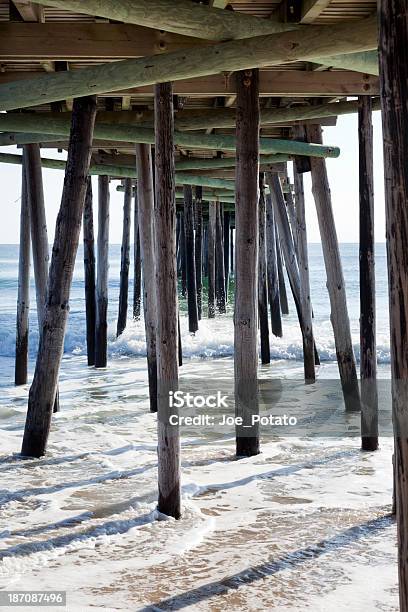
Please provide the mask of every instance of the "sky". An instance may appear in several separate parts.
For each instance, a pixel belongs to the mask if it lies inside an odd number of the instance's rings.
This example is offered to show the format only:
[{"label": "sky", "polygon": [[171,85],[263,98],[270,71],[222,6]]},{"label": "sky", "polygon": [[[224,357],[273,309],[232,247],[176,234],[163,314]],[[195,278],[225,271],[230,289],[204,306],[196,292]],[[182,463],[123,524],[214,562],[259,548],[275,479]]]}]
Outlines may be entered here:
[{"label": "sky", "polygon": [[[324,128],[324,143],[340,147],[340,157],[336,159],[327,159],[327,165],[338,237],[340,242],[358,242],[359,226],[358,203],[358,147],[357,114],[339,117],[336,126]],[[2,194],[2,216],[0,226],[0,244],[17,244],[19,240],[19,226],[21,183],[21,167],[0,163],[0,182]],[[375,238],[377,242],[385,242],[385,224],[381,122],[380,111],[373,112],[374,140]],[[56,218],[60,204],[63,181],[63,173],[59,170],[51,170],[43,169],[43,178],[49,242],[53,243]],[[110,243],[117,244],[121,243],[123,194],[116,191],[117,181],[111,181],[110,233]],[[310,173],[304,175],[308,242],[320,242],[319,229],[311,190]],[[52,150],[42,149],[42,156],[64,159],[65,155]],[[0,152],[21,153],[14,147],[0,147]],[[97,179],[93,177],[93,184],[96,216]]]}]

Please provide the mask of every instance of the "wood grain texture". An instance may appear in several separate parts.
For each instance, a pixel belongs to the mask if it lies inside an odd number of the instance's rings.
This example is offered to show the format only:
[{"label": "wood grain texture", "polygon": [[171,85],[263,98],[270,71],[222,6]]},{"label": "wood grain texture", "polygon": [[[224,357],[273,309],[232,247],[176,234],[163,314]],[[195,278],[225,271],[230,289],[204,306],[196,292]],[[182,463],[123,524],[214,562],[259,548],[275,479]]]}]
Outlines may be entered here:
[{"label": "wood grain texture", "polygon": [[194,221],[193,198],[192,187],[189,185],[184,185],[184,221],[185,243],[185,256],[186,270],[187,292],[188,311],[189,333],[195,333],[198,329],[198,317],[197,294],[195,263]]},{"label": "wood grain texture", "polygon": [[131,218],[132,186],[132,179],[125,179],[125,187],[123,213],[122,242],[121,247],[120,289],[119,292],[119,307],[117,325],[117,338],[121,335],[126,328],[128,303],[129,274],[130,260],[130,240]]},{"label": "wood grain texture", "polygon": [[395,431],[395,465],[396,505],[398,540],[398,562],[400,610],[408,610],[408,604],[408,426],[408,251],[407,247],[408,225],[408,188],[407,165],[408,103],[408,0],[383,0],[379,5],[379,45],[384,163],[386,218],[386,238],[387,244],[390,318],[393,420]]},{"label": "wood grain texture", "polygon": [[163,83],[156,86],[155,101],[155,130],[156,134],[155,151],[155,186],[156,194],[155,223],[157,256],[156,277],[158,315],[157,320],[157,360],[158,382],[158,483],[159,492],[158,511],[178,519],[181,514],[180,466],[180,438],[178,425],[170,424],[169,419],[171,414],[177,415],[177,409],[169,407],[169,392],[178,390],[178,313],[176,251],[175,168],[174,163],[174,142],[173,138],[174,126],[172,88],[171,83]]},{"label": "wood grain texture", "polygon": [[51,422],[52,412],[56,396],[59,370],[62,357],[65,333],[69,309],[69,298],[83,214],[91,152],[92,135],[96,112],[96,98],[91,97],[74,101],[74,109],[66,173],[60,209],[58,214],[49,277],[49,283],[35,371],[29,395],[27,416],[22,447],[22,455],[40,457],[45,453]]},{"label": "wood grain texture", "polygon": [[258,188],[259,156],[259,77],[257,69],[253,69],[236,73],[237,90],[236,149],[237,164],[236,169],[236,209],[235,222],[236,230],[234,340],[235,408],[236,417],[241,417],[243,425],[236,425],[236,456],[251,456],[259,453],[259,427],[252,424],[252,416],[259,412],[257,375],[258,371],[258,344],[257,340],[258,322],[258,245],[259,205]]},{"label": "wood grain texture", "polygon": [[98,225],[97,248],[97,271],[96,294],[96,317],[95,358],[95,367],[100,368],[106,367],[107,363],[107,319],[108,297],[109,252],[109,210],[110,204],[109,181],[109,177],[106,175],[98,177]]},{"label": "wood grain texture", "polygon": [[84,266],[85,295],[86,315],[87,349],[87,358],[88,366],[95,365],[96,306],[95,285],[96,272],[95,267],[94,227],[93,212],[93,198],[91,177],[89,175],[87,183],[87,187],[83,217]]},{"label": "wood grain texture", "polygon": [[154,188],[151,145],[136,145],[136,163],[138,175],[137,190],[138,209],[139,209],[138,217],[140,241],[141,261],[143,276],[143,301],[146,341],[149,388],[150,412],[157,412],[157,357],[156,346],[157,324],[156,267],[156,260],[154,214],[155,203],[154,198]]}]

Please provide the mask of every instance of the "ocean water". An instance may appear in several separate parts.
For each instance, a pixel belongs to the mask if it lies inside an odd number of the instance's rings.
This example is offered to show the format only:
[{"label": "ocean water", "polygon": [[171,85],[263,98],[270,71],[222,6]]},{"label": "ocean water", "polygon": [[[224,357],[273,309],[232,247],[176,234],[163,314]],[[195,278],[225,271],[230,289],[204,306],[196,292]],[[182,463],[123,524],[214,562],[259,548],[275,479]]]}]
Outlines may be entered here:
[{"label": "ocean water", "polygon": [[[18,270],[18,245],[0,245],[0,358],[13,357],[15,348],[15,318]],[[322,361],[329,362],[335,359],[334,342],[330,320],[330,309],[326,285],[325,269],[320,244],[310,244],[309,248],[311,292],[314,314],[314,331],[317,345]],[[186,325],[186,318],[182,316],[183,349],[186,357],[220,357],[233,356],[232,304],[226,316],[210,321],[204,318],[195,337],[188,336]],[[111,356],[145,356],[144,332],[142,323],[135,324],[131,321],[123,336],[116,341],[115,334],[118,305],[120,262],[120,245],[110,245],[109,297],[109,350]],[[78,253],[70,304],[70,314],[65,344],[65,356],[84,354],[85,347],[84,280],[81,246]],[[380,364],[389,364],[389,338],[386,255],[384,244],[376,244],[377,301],[377,329],[378,359]],[[358,244],[341,244],[341,254],[346,284],[350,319],[356,356],[359,357],[359,299]],[[284,318],[284,336],[271,342],[273,359],[302,360],[302,345],[295,310],[287,283],[291,314]],[[38,334],[35,310],[35,292],[32,278],[32,309],[30,319],[30,354],[34,359],[38,338]],[[129,289],[130,318],[133,286],[131,277]],[[186,310],[186,302],[181,300],[182,315]]]},{"label": "ocean water", "polygon": [[[0,255],[0,590],[66,590],[69,611],[124,610],[260,611],[398,611],[395,525],[390,515],[392,492],[392,438],[383,437],[376,453],[361,453],[358,437],[311,438],[262,435],[260,456],[235,460],[233,438],[224,430],[205,437],[183,430],[181,439],[183,516],[175,521],[157,513],[156,416],[149,413],[143,323],[130,321],[122,338],[115,339],[119,284],[120,246],[111,246],[109,294],[109,368],[100,370],[86,367],[82,251],[79,252],[71,298],[71,310],[60,379],[61,412],[54,416],[46,457],[22,460],[18,454],[21,444],[29,385],[16,388],[13,384],[18,247],[2,245]],[[184,362],[179,376],[193,381],[201,392],[212,382],[233,378],[233,330],[231,305],[226,314],[210,321],[204,318],[195,337],[188,334],[184,302],[180,303]],[[338,377],[320,245],[310,245],[311,288],[316,342],[322,360],[316,384],[306,388],[310,400],[323,416],[330,409],[330,396],[318,392],[323,379]],[[290,379],[290,392],[283,400],[289,410],[304,402],[301,342],[294,306],[290,301],[290,315],[284,318],[284,338],[271,340],[273,361],[260,369],[260,378]],[[388,315],[385,247],[376,245],[379,372],[381,377],[389,377]],[[344,244],[341,248],[356,357],[359,343],[358,245]],[[30,369],[34,366],[37,338],[34,287],[30,339]]]}]

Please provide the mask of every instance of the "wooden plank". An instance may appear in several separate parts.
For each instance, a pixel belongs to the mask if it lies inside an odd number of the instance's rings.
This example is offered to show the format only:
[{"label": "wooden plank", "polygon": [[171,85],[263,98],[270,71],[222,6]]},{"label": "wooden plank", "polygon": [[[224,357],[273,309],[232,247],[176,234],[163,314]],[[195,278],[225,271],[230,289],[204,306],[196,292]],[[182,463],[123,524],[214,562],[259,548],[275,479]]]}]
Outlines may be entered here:
[{"label": "wooden plank", "polygon": [[95,351],[95,368],[102,368],[107,366],[107,319],[108,297],[108,280],[109,258],[109,206],[110,202],[109,185],[109,176],[103,175],[98,178],[98,225],[97,248],[97,271],[96,294],[96,328]]},{"label": "wooden plank", "polygon": [[408,199],[407,148],[408,119],[406,86],[408,77],[408,65],[406,59],[406,49],[408,45],[408,0],[384,1],[379,4],[379,48],[384,149],[385,200],[386,208],[386,231],[388,263],[390,326],[390,338],[392,381],[392,408],[395,437],[394,461],[396,510],[398,531],[398,566],[400,611],[408,609],[408,461],[408,336],[408,257],[407,242],[408,228],[407,203]]},{"label": "wooden plank", "polygon": [[141,263],[143,274],[143,302],[146,342],[150,408],[150,412],[157,412],[157,352],[156,347],[157,321],[156,274],[156,259],[154,229],[154,188],[151,145],[136,145],[136,165],[138,174],[137,189],[139,236],[140,240]]},{"label": "wooden plank", "polygon": [[65,332],[69,310],[69,298],[80,233],[87,183],[88,172],[91,155],[92,132],[96,114],[96,98],[92,97],[79,100],[75,100],[67,168],[61,204],[57,220],[52,259],[50,268],[47,301],[44,311],[44,320],[34,376],[29,395],[27,416],[21,454],[24,456],[39,457],[45,454],[51,422],[52,412],[56,396],[59,371],[63,353]]},{"label": "wooden plank", "polygon": [[258,182],[259,126],[258,70],[239,71],[236,76],[237,86],[237,117],[236,124],[237,146],[236,155],[237,159],[236,178],[236,254],[234,332],[235,413],[236,417],[242,419],[242,424],[236,423],[236,456],[251,456],[259,453],[259,427],[253,423],[253,416],[259,412],[257,375],[258,371],[258,346],[257,341],[258,319],[258,302],[257,298],[258,280],[258,229],[259,219]]},{"label": "wooden plank", "polygon": [[119,300],[119,307],[116,334],[118,338],[122,334],[126,327],[127,319],[128,297],[129,276],[130,256],[130,238],[131,216],[132,188],[132,179],[125,179],[125,187],[123,213],[123,226],[122,233],[121,256],[120,281]]},{"label": "wooden plank", "polygon": [[18,285],[17,310],[16,348],[15,355],[15,385],[23,385],[27,383],[28,361],[29,321],[30,295],[29,287],[30,279],[30,253],[31,249],[30,232],[30,210],[28,198],[26,172],[23,152],[22,179],[21,198],[19,250]]},{"label": "wooden plank", "polygon": [[120,60],[153,55],[157,53],[170,52],[183,49],[189,49],[199,45],[211,44],[199,39],[134,25],[113,23],[83,23],[69,22],[32,23],[4,22],[0,25],[0,61],[25,61],[42,60],[57,61],[62,60],[71,62],[84,61],[101,61]]},{"label": "wooden plank", "polygon": [[359,143],[359,210],[360,216],[359,231],[360,235],[359,258],[360,282],[360,367],[361,389],[361,422],[362,450],[373,451],[378,449],[378,402],[377,379],[376,322],[375,268],[374,197],[373,154],[373,133],[371,103],[370,98],[360,97],[359,102],[359,121],[358,125]]},{"label": "wooden plank", "polygon": [[[247,40],[244,46],[239,40],[221,43],[208,47],[197,47],[186,52],[180,51],[86,68],[80,71],[48,74],[24,83],[14,82],[0,86],[0,110],[9,110],[23,108],[89,94],[100,94],[107,91],[117,92],[131,88],[154,84],[166,78],[176,81],[243,69],[254,67],[276,66],[284,63],[302,60],[309,61],[328,54],[350,53],[371,50],[377,46],[377,29],[376,16],[361,21],[330,26],[310,26],[299,31],[259,36]],[[229,11],[219,11],[225,15]]]},{"label": "wooden plank", "polygon": [[302,24],[308,24],[313,22],[331,2],[331,0],[303,0],[301,8],[301,20],[300,20]]},{"label": "wooden plank", "polygon": [[177,291],[175,181],[173,129],[174,130],[172,87],[170,83],[156,85],[155,104],[155,128],[156,132],[155,155],[155,187],[156,191],[155,224],[157,256],[156,281],[158,314],[157,319],[157,360],[158,382],[158,486],[159,490],[158,511],[178,519],[181,514],[180,461],[180,437],[178,424],[170,422],[170,415],[177,415],[177,408],[169,406],[169,392],[178,390],[178,306]]},{"label": "wooden plank", "polygon": [[43,8],[37,5],[29,0],[12,0],[14,5],[21,17],[25,22],[35,22],[43,20]]},{"label": "wooden plank", "polygon": [[[329,71],[317,72],[297,70],[264,70],[260,72],[260,97],[295,96],[326,96],[379,95],[379,82],[378,78],[369,74],[351,71]],[[224,74],[216,74],[199,78],[184,79],[174,82],[174,92],[178,95],[185,97],[205,97],[230,96],[234,90],[234,84],[230,77]],[[192,127],[182,127],[182,118],[197,115],[203,120],[207,115],[214,119],[224,116],[229,119],[227,124],[213,123],[215,127],[231,127],[231,112],[226,109],[214,109],[203,111],[186,109],[177,112],[176,121],[177,129],[193,129]],[[154,85],[137,87],[128,87],[113,93],[104,90],[101,95],[113,96],[130,95],[135,98],[153,95]],[[0,72],[0,84],[39,78],[42,72]],[[308,117],[296,116],[297,111],[308,107],[297,106],[290,109],[289,118],[293,114],[296,119],[305,121]],[[151,122],[153,118],[152,113],[144,112],[141,119]],[[263,109],[261,116],[262,123],[267,115],[272,113],[274,109]],[[210,120],[200,127],[195,129],[203,129],[213,124]],[[315,111],[309,107],[309,111],[315,119],[318,106]],[[278,118],[273,116],[271,123],[278,123]],[[343,114],[339,105],[339,114]],[[289,109],[278,109],[282,112]],[[99,113],[98,116],[102,116],[106,113]],[[287,120],[284,114],[282,121]]]},{"label": "wooden plank", "polygon": [[96,277],[95,268],[94,233],[93,206],[93,198],[91,177],[89,175],[87,186],[83,217],[84,267],[85,291],[86,317],[87,360],[88,366],[95,365],[95,344],[96,322],[95,278]]}]

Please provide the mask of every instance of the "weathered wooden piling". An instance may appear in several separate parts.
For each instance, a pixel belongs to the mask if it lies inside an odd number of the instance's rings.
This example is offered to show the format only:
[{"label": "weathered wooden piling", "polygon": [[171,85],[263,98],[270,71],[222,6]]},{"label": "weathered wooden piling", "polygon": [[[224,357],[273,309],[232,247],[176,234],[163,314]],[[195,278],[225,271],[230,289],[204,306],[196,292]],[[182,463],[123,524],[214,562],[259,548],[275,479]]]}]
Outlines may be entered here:
[{"label": "weathered wooden piling", "polygon": [[230,271],[232,275],[234,272],[234,229],[235,228],[231,227],[230,232]]},{"label": "weathered wooden piling", "polygon": [[[31,144],[24,147],[27,183],[27,193],[29,201],[30,213],[31,237],[36,294],[37,318],[38,322],[39,336],[41,339],[45,305],[47,297],[49,257],[49,248],[45,209],[41,160],[39,144]],[[59,395],[57,390],[55,398],[54,412],[59,412]]]},{"label": "weathered wooden piling", "polygon": [[259,453],[259,427],[252,424],[252,417],[259,412],[257,379],[258,361],[257,334],[258,326],[257,292],[258,284],[258,223],[259,219],[258,184],[259,137],[259,71],[256,69],[241,71],[236,74],[237,94],[236,137],[237,142],[236,155],[237,159],[236,174],[236,251],[234,337],[235,409],[236,417],[242,417],[242,425],[236,425],[236,456],[251,456]]},{"label": "weathered wooden piling", "polygon": [[[360,398],[347,304],[345,286],[338,242],[332,206],[330,190],[325,161],[311,158],[312,189],[315,201],[320,231],[327,278],[327,285],[331,307],[331,318],[334,334],[337,358],[346,410],[360,410]],[[322,143],[322,128],[317,125],[310,125],[306,128],[309,141]]]},{"label": "weathered wooden piling", "polygon": [[222,213],[220,201],[216,201],[216,228],[215,251],[216,273],[216,280],[215,284],[216,290],[216,302],[217,308],[220,313],[226,313],[225,273],[224,262],[224,249],[223,236]]},{"label": "weathered wooden piling", "polygon": [[195,259],[195,265],[196,285],[197,299],[198,319],[201,320],[202,314],[202,288],[203,280],[202,282],[203,262],[203,223],[202,200],[202,186],[196,186],[195,189],[194,208],[195,220],[195,230],[194,237],[195,243],[194,247]]},{"label": "weathered wooden piling", "polygon": [[24,151],[23,154],[21,198],[19,260],[17,309],[16,334],[15,369],[15,385],[22,385],[27,383],[28,361],[29,321],[30,293],[29,289],[30,277],[30,209],[28,200],[25,157]]},{"label": "weathered wooden piling", "polygon": [[359,148],[359,211],[360,221],[359,226],[360,240],[359,251],[360,273],[360,365],[361,387],[361,422],[362,450],[371,451],[378,449],[378,409],[376,335],[375,258],[374,207],[373,152],[372,102],[370,96],[360,96],[358,118]]},{"label": "weathered wooden piling", "polygon": [[207,258],[208,266],[208,318],[215,318],[215,280],[216,276],[215,263],[215,246],[216,224],[216,202],[210,202],[209,205],[208,238],[208,254]]},{"label": "weathered wooden piling", "polygon": [[137,190],[137,196],[139,212],[139,228],[141,255],[143,274],[143,299],[147,357],[149,387],[150,407],[150,412],[157,412],[157,354],[156,350],[157,318],[156,275],[156,262],[154,216],[154,189],[151,145],[138,144],[136,148],[136,166],[138,175]]},{"label": "weathered wooden piling", "polygon": [[312,309],[311,305],[308,254],[304,191],[303,180],[303,175],[297,171],[296,164],[294,164],[294,178],[296,206],[295,208],[294,233],[296,240],[295,244],[297,249],[297,253],[300,285],[300,305],[302,313],[303,325],[303,343],[304,373],[306,383],[310,383],[315,381],[315,347],[312,322]]},{"label": "weathered wooden piling", "polygon": [[181,514],[180,464],[180,449],[179,426],[169,421],[171,415],[177,415],[177,408],[169,406],[169,393],[178,389],[178,313],[175,227],[176,223],[174,146],[173,136],[174,126],[172,88],[171,82],[155,85],[155,143],[156,195],[155,220],[157,259],[156,273],[158,314],[157,321],[158,410],[158,511],[178,519]]},{"label": "weathered wooden piling", "polygon": [[276,246],[276,252],[278,273],[279,287],[280,299],[280,303],[281,311],[282,315],[289,315],[289,309],[284,272],[282,259],[281,246],[279,236],[279,232],[277,227],[275,232]]},{"label": "weathered wooden piling", "polygon": [[258,264],[258,306],[260,334],[261,356],[262,365],[270,363],[269,323],[268,320],[268,302],[267,279],[266,244],[266,212],[265,193],[264,176],[262,172],[259,177],[259,241]]},{"label": "weathered wooden piling", "polygon": [[407,91],[408,66],[406,50],[408,46],[408,0],[385,0],[378,4],[379,16],[379,52],[384,160],[387,256],[388,262],[392,387],[392,405],[395,436],[395,453],[396,510],[398,533],[398,565],[400,610],[408,609],[408,435],[408,354],[407,350],[408,336],[408,263],[407,237],[408,233],[408,212],[407,208],[408,194],[407,144],[408,124]]},{"label": "weathered wooden piling", "polygon": [[224,266],[225,288],[225,297],[227,303],[228,301],[229,286],[230,264],[230,211],[224,211],[223,216],[223,235],[224,257]]},{"label": "weathered wooden piling", "polygon": [[267,274],[267,278],[268,300],[270,309],[271,325],[272,333],[277,337],[282,337],[282,324],[280,298],[279,285],[279,281],[276,246],[276,238],[275,221],[271,195],[267,193],[266,198],[266,224],[265,228],[266,240]]},{"label": "weathered wooden piling", "polygon": [[134,194],[134,274],[133,297],[133,320],[140,320],[141,304],[141,260],[140,237],[139,226],[138,203],[137,187]]},{"label": "weathered wooden piling", "polygon": [[184,220],[185,242],[185,260],[186,274],[187,294],[188,310],[189,332],[194,334],[198,329],[198,317],[197,294],[195,262],[194,220],[193,200],[192,187],[189,185],[184,185]]},{"label": "weathered wooden piling", "polygon": [[107,367],[107,320],[108,298],[108,281],[109,259],[109,203],[110,199],[109,188],[109,177],[105,175],[98,178],[98,225],[97,248],[97,272],[96,295],[96,325],[95,348],[95,368]]},{"label": "weathered wooden piling", "polygon": [[28,409],[21,455],[39,457],[45,453],[51,422],[52,412],[56,396],[59,370],[63,352],[64,339],[69,309],[69,298],[81,226],[91,154],[93,130],[96,114],[96,97],[89,97],[74,100],[72,119],[72,126],[68,151],[67,166],[60,210],[57,218],[54,244],[49,276],[48,288],[34,378],[29,392]]},{"label": "weathered wooden piling", "polygon": [[86,319],[87,360],[88,366],[95,365],[95,345],[96,323],[95,269],[94,231],[93,208],[93,198],[91,177],[89,176],[87,182],[87,188],[84,207],[83,218],[84,265],[85,293]]},{"label": "weathered wooden piling", "polygon": [[185,298],[187,294],[187,284],[186,261],[186,248],[185,231],[184,212],[179,216],[180,222],[179,247],[180,259],[181,285],[181,295]]},{"label": "weathered wooden piling", "polygon": [[126,327],[128,303],[129,273],[130,261],[130,240],[131,218],[132,189],[133,191],[132,179],[125,179],[125,187],[123,213],[123,225],[122,234],[121,257],[120,282],[119,307],[117,325],[117,337],[122,334]]}]

